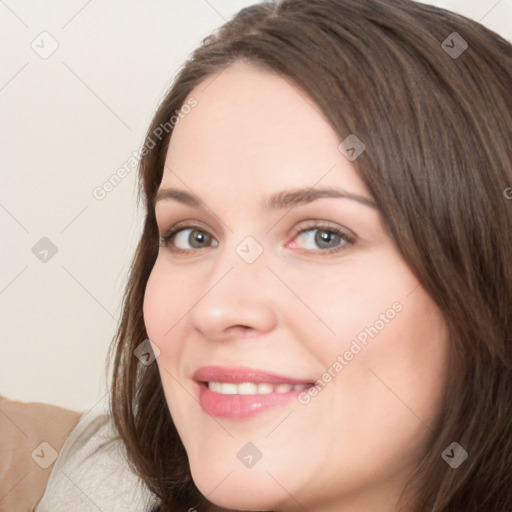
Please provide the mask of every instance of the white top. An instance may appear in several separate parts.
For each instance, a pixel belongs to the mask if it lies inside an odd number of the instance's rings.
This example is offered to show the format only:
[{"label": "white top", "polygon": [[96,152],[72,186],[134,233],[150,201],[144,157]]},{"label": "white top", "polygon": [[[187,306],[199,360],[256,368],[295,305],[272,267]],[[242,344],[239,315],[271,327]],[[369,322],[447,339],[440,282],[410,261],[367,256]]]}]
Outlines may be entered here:
[{"label": "white top", "polygon": [[156,497],[133,472],[128,465],[125,449],[115,430],[112,419],[105,410],[96,411],[92,410],[83,415],[65,442],[55,462],[43,497],[35,508],[35,512],[118,512],[150,512],[158,501]]}]

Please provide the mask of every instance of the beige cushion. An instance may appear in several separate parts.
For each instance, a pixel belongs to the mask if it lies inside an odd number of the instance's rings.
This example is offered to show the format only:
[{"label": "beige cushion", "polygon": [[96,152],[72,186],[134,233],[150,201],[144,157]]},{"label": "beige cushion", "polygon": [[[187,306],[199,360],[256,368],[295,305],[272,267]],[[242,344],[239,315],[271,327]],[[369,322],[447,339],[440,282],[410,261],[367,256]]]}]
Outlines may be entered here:
[{"label": "beige cushion", "polygon": [[83,413],[44,403],[15,401],[0,395],[0,512],[32,512],[44,493],[55,460],[61,448]]}]

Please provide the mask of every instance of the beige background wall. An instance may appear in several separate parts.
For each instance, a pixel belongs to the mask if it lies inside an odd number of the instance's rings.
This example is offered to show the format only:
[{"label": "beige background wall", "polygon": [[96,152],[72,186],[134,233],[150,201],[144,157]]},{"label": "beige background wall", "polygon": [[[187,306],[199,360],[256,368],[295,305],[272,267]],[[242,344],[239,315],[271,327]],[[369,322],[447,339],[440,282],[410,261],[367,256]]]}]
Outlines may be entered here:
[{"label": "beige background wall", "polygon": [[[138,150],[156,105],[180,66],[200,40],[252,0],[160,0],[144,1],[84,0],[40,2],[25,0],[0,0],[0,312],[1,326],[0,357],[0,393],[15,400],[48,402],[81,411],[101,402],[105,394],[105,357],[119,317],[123,287],[140,228],[142,214],[135,209],[135,169],[101,199],[97,189]],[[512,0],[449,0],[426,2],[445,7],[475,19],[512,41]]]}]

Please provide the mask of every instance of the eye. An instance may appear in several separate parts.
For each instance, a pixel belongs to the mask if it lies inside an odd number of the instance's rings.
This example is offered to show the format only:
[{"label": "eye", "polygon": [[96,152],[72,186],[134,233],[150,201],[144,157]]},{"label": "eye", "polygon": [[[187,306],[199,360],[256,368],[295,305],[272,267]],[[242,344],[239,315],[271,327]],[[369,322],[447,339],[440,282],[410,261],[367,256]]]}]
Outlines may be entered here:
[{"label": "eye", "polygon": [[[322,253],[331,253],[338,252],[355,243],[355,236],[343,231],[339,227],[328,222],[324,222],[312,221],[296,233],[294,239],[301,237],[305,242],[306,247],[302,247],[308,251],[312,250]],[[297,245],[293,241],[291,245]]]},{"label": "eye", "polygon": [[[214,241],[213,237],[199,226],[193,225],[187,225],[183,226],[180,222],[169,229],[164,235],[160,237],[159,246],[169,248],[172,252],[179,253],[185,253],[195,249],[201,249],[207,247],[210,242]],[[189,243],[191,248],[187,247]]]},{"label": "eye", "polygon": [[[305,242],[306,247],[300,247],[308,252],[314,252],[323,254],[338,252],[355,243],[356,237],[344,231],[337,226],[327,222],[311,221],[305,226],[294,234],[292,243],[286,247],[297,246],[295,239],[302,238]],[[212,246],[218,246],[218,242],[205,230],[201,226],[189,224],[179,223],[168,229],[164,235],[160,236],[160,247],[168,248],[172,253],[188,253]],[[317,247],[310,247],[315,244]]]}]

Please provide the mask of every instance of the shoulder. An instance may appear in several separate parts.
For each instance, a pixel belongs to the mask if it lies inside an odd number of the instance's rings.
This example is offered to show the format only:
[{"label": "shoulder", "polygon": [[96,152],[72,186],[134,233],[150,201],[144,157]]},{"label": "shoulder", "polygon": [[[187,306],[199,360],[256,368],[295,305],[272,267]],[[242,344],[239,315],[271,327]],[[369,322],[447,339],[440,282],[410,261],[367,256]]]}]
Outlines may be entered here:
[{"label": "shoulder", "polygon": [[123,512],[151,510],[157,502],[156,498],[129,466],[124,447],[114,427],[112,419],[102,408],[85,412],[65,442],[57,458],[44,495],[37,507],[36,512],[67,512],[71,510],[78,512],[105,510],[123,510]]},{"label": "shoulder", "polygon": [[55,457],[80,419],[81,413],[46,403],[16,401],[0,395],[0,511],[22,511],[32,510],[44,494]]}]

